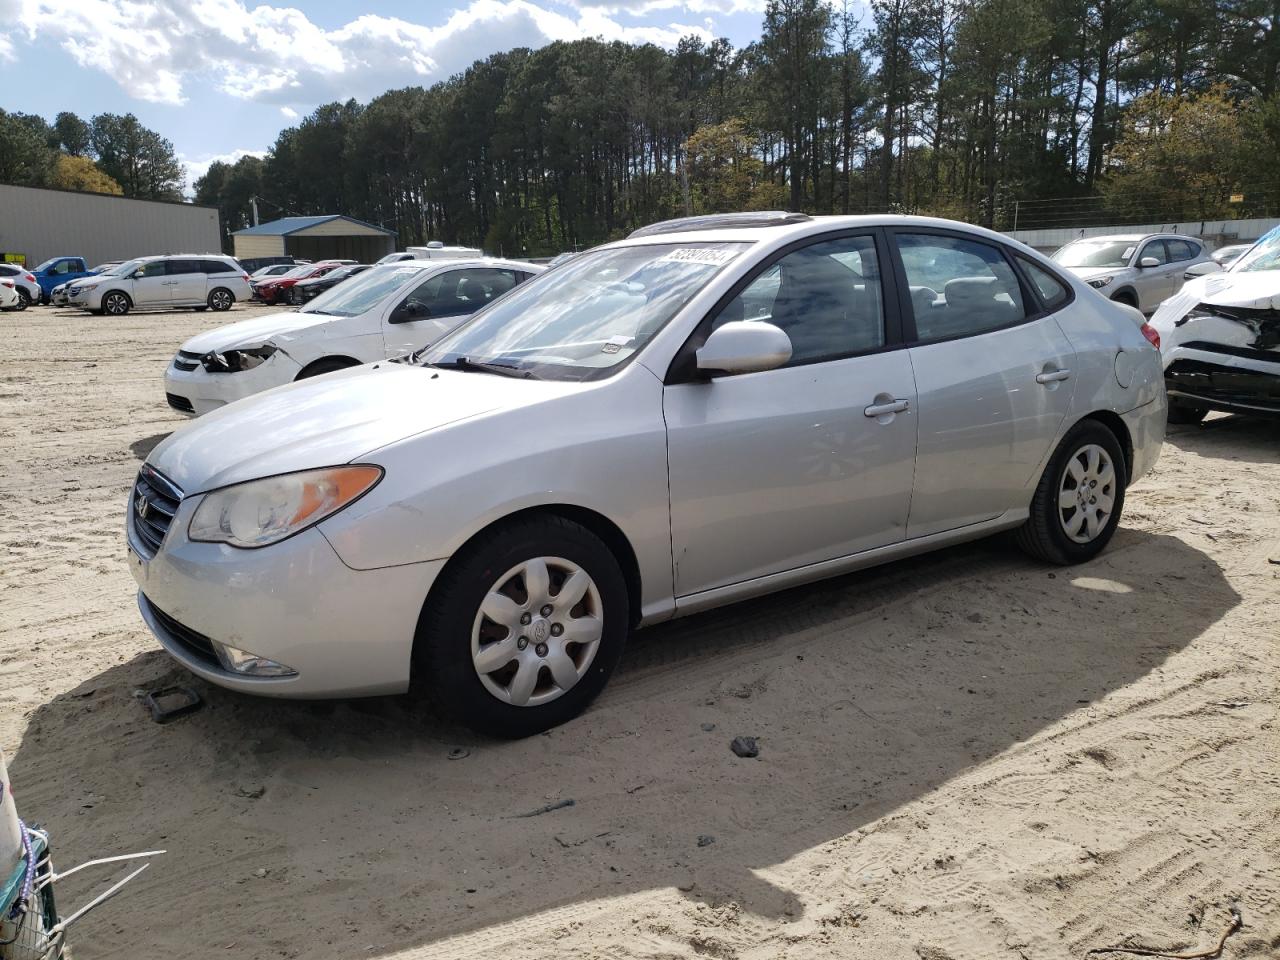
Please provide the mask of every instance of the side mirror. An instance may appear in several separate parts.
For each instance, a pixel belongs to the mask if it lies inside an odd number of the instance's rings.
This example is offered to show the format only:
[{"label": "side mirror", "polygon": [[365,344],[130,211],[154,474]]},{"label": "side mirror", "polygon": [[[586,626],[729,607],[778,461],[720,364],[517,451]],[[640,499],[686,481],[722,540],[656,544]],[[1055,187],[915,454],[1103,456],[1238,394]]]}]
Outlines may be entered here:
[{"label": "side mirror", "polygon": [[131,275],[132,279],[140,279],[144,277],[145,273],[145,269],[138,269]]},{"label": "side mirror", "polygon": [[429,316],[429,310],[420,301],[411,300],[396,306],[388,318],[389,323],[401,323]]},{"label": "side mirror", "polygon": [[1159,260],[1155,257],[1148,256],[1142,258],[1139,263],[1139,268],[1152,268],[1159,267],[1161,264]]},{"label": "side mirror", "polygon": [[716,329],[696,353],[697,369],[709,375],[731,375],[771,370],[783,366],[792,357],[792,345],[787,333],[771,323],[756,321],[732,321]]},{"label": "side mirror", "polygon": [[1216,261],[1210,260],[1201,262],[1191,265],[1184,273],[1184,278],[1189,279],[1213,273],[1220,272],[1223,268]]}]

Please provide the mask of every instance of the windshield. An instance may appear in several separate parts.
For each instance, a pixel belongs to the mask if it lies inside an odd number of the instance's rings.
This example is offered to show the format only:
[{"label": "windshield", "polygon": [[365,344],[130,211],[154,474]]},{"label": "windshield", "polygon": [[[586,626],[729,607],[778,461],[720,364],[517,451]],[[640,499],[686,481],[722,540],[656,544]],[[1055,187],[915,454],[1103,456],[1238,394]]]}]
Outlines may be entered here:
[{"label": "windshield", "polygon": [[617,247],[588,252],[534,279],[475,315],[474,319],[430,348],[423,357],[425,363],[446,366],[495,364],[541,379],[582,380],[607,376],[632,357],[720,270],[750,245],[746,243],[705,242]]},{"label": "windshield", "polygon": [[1280,227],[1277,227],[1263,236],[1228,268],[1228,272],[1236,273],[1280,270]]},{"label": "windshield", "polygon": [[301,312],[326,314],[340,316],[355,316],[367,312],[395,292],[408,280],[423,275],[423,267],[413,263],[376,266],[362,272],[351,280],[338,284],[303,307]]},{"label": "windshield", "polygon": [[1053,260],[1065,267],[1086,268],[1119,268],[1128,266],[1137,246],[1136,241],[1126,240],[1091,239],[1074,241],[1061,248],[1051,256]]},{"label": "windshield", "polygon": [[135,259],[112,267],[101,274],[103,276],[124,276],[132,272],[145,262],[140,259]]}]

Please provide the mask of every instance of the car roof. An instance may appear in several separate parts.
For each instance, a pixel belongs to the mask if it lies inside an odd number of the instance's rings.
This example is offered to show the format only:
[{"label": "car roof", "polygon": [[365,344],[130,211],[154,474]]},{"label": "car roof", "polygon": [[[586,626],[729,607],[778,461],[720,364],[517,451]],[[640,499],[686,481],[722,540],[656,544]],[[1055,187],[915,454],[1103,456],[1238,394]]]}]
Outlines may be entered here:
[{"label": "car roof", "polygon": [[1105,234],[1078,238],[1070,242],[1089,241],[1113,241],[1136,242],[1149,239],[1167,239],[1171,238],[1191,241],[1203,244],[1202,240],[1192,236],[1175,233],[1125,233],[1123,234]]},{"label": "car roof", "polygon": [[807,216],[800,220],[794,214],[774,224],[718,225],[705,229],[673,230],[669,232],[645,232],[603,246],[610,247],[682,243],[780,241],[827,233],[835,230],[880,227],[911,227],[956,230],[1006,244],[1021,245],[1010,237],[977,225],[933,217],[884,214],[859,215]]}]

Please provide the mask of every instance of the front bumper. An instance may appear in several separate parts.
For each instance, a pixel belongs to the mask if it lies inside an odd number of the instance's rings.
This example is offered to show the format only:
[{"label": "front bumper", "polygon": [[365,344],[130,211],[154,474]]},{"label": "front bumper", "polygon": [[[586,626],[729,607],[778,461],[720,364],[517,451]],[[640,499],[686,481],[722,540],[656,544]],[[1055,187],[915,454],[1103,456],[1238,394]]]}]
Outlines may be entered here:
[{"label": "front bumper", "polygon": [[[314,698],[378,695],[404,692],[409,686],[412,645],[423,601],[445,562],[441,560],[363,571],[347,568],[317,527],[255,551],[187,540],[185,532],[200,495],[183,500],[158,552],[151,557],[134,531],[131,509],[126,525],[130,569],[138,586],[138,604],[143,619],[168,653],[194,673],[214,684],[248,693],[277,697]],[[241,675],[223,668],[212,653],[213,642],[223,642],[287,665],[297,672],[289,677],[261,678]]]},{"label": "front bumper", "polygon": [[165,391],[170,407],[180,412],[193,416],[199,416],[232,402],[293,381],[301,369],[301,365],[282,351],[278,350],[262,364],[249,370],[211,374],[198,364],[194,370],[179,370],[172,362],[165,372]]},{"label": "front bumper", "polygon": [[97,310],[101,308],[102,291],[98,288],[87,291],[78,289],[70,293],[67,305],[86,310]]}]

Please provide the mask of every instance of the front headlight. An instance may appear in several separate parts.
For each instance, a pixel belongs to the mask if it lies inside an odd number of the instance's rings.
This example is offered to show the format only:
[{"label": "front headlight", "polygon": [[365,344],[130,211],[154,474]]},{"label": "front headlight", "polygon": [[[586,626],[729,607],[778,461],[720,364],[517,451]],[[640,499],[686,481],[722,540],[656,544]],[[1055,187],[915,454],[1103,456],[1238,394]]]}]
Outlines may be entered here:
[{"label": "front headlight", "polygon": [[1088,280],[1089,285],[1098,289],[1102,288],[1112,283],[1115,278],[1112,275]]},{"label": "front headlight", "polygon": [[305,471],[238,484],[206,494],[189,523],[188,536],[192,541],[223,543],[242,548],[257,548],[281,541],[318,523],[354,502],[375,486],[384,474],[382,468],[372,465],[353,465]]},{"label": "front headlight", "polygon": [[205,370],[210,373],[239,372],[257,367],[275,353],[278,348],[269,342],[256,347],[246,347],[220,352],[215,351],[202,356],[201,362]]},{"label": "front headlight", "polygon": [[90,291],[96,288],[100,284],[96,283],[90,283],[88,284],[84,284],[76,285],[71,291],[81,293]]}]

